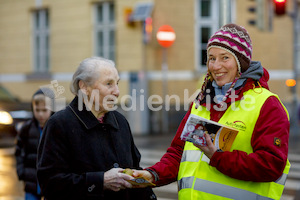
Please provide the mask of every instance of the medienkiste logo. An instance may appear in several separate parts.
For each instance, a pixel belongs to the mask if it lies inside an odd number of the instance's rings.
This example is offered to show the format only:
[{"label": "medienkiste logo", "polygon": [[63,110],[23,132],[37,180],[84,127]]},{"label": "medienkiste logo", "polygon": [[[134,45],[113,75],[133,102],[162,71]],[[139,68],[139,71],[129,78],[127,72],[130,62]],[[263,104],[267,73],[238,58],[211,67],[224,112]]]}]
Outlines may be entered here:
[{"label": "medienkiste logo", "polygon": [[66,106],[66,97],[64,97],[65,88],[59,84],[57,80],[53,80],[49,83],[51,84],[40,86],[40,88],[47,98],[46,99],[46,107],[50,110],[56,112],[65,108]]},{"label": "medienkiste logo", "polygon": [[247,128],[245,123],[241,121],[228,122],[228,120],[225,124],[228,126],[232,127],[240,131],[245,131],[246,129]]}]

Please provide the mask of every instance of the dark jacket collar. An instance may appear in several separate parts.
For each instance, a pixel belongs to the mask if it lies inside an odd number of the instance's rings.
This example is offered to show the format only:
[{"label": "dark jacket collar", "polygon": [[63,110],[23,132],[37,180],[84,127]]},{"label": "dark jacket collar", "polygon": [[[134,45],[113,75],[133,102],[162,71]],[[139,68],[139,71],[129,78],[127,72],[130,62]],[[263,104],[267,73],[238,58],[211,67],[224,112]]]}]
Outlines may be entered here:
[{"label": "dark jacket collar", "polygon": [[[93,115],[91,111],[86,110],[86,107],[84,103],[83,104],[82,109],[80,112],[78,105],[78,97],[76,96],[68,106],[76,116],[83,124],[87,129],[90,129],[96,126],[100,123],[97,118]],[[111,112],[106,113],[104,119],[104,124],[107,124],[116,129],[119,129],[119,126],[115,116],[114,111],[109,111]]]}]

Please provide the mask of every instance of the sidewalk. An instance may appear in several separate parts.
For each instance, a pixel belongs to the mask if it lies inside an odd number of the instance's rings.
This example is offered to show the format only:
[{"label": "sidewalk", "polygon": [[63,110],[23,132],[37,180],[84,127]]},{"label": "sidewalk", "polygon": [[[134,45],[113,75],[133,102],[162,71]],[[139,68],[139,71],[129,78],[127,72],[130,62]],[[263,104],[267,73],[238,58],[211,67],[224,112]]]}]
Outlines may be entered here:
[{"label": "sidewalk", "polygon": [[134,135],[134,141],[138,149],[142,149],[157,150],[166,151],[169,146],[170,146],[174,136],[175,136],[175,132],[172,136],[172,134],[151,135]]}]

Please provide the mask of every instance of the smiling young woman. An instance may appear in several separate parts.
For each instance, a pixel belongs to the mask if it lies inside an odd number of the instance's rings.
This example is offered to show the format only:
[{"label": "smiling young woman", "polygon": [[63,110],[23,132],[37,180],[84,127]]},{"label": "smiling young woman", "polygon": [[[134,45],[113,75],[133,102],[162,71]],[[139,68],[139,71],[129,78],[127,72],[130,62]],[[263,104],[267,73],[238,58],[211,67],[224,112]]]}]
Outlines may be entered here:
[{"label": "smiling young woman", "polygon": [[[270,92],[268,86],[269,74],[258,61],[251,61],[252,45],[250,37],[246,29],[236,24],[226,24],[210,37],[207,47],[207,63],[208,71],[200,92],[182,121],[170,146],[159,162],[143,171],[135,171],[134,176],[140,175],[150,179],[158,186],[165,185],[177,179],[179,189],[178,200],[215,199],[221,200],[230,199],[273,199],[280,200],[284,188],[284,184],[291,164],[287,161],[289,134],[289,120],[287,111],[276,94]],[[213,144],[209,135],[205,135],[207,146],[195,145],[190,142],[184,142],[180,138],[190,114],[196,115],[229,126],[237,128],[239,132],[229,151],[218,151],[217,147]],[[252,97],[253,103],[249,105],[248,97]],[[238,122],[244,126],[234,126]]]}]

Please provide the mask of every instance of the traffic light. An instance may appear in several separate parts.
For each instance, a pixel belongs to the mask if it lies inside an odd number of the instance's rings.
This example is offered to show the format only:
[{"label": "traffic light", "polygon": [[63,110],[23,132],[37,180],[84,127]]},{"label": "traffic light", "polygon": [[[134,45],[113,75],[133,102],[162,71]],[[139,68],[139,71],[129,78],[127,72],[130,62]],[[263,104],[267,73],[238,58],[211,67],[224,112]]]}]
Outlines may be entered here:
[{"label": "traffic light", "polygon": [[286,0],[273,0],[274,4],[274,11],[276,15],[281,16],[279,15],[284,15],[286,12]]},{"label": "traffic light", "polygon": [[[256,14],[257,8],[256,10],[256,6],[252,6],[248,8],[248,12],[252,14]],[[256,23],[257,23],[255,18],[253,19],[254,18],[250,19],[249,18],[248,23],[251,25],[256,25]]]},{"label": "traffic light", "polygon": [[147,17],[144,22],[144,29],[143,33],[144,37],[143,40],[145,44],[149,43],[151,40],[152,32],[153,28],[152,23],[152,19],[151,17]]},{"label": "traffic light", "polygon": [[255,26],[259,29],[261,30],[265,30],[266,21],[264,12],[266,9],[267,4],[265,0],[254,0],[256,1],[251,0],[253,1],[250,5],[249,3],[248,12],[250,17],[251,17],[248,21],[249,24]]},{"label": "traffic light", "polygon": [[145,32],[149,34],[152,34],[152,28],[153,30],[152,23],[152,18],[151,17],[147,17],[145,21]]},{"label": "traffic light", "polygon": [[286,87],[287,85],[289,89],[292,94],[295,94],[296,90],[295,92],[296,88],[295,85],[296,87],[296,80],[294,79],[287,79],[285,83],[286,85]]},{"label": "traffic light", "polygon": [[286,83],[286,86],[290,87],[294,87],[296,84],[296,80],[294,79],[287,79],[285,83]]}]

